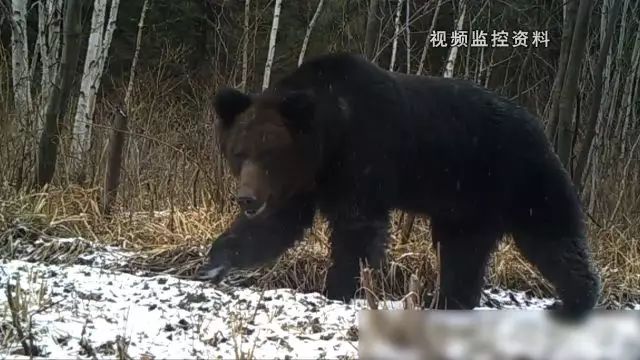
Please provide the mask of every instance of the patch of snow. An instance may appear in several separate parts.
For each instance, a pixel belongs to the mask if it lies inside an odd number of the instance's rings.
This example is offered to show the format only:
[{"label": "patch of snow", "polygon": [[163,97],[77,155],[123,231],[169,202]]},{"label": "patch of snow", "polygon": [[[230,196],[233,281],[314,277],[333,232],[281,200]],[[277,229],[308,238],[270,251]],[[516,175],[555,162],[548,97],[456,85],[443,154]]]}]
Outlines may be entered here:
[{"label": "patch of snow", "polygon": [[[327,299],[319,294],[298,294],[288,290],[275,290],[262,292],[251,289],[240,289],[227,293],[201,282],[180,280],[169,276],[143,277],[80,265],[62,266],[34,264],[16,260],[0,266],[0,286],[5,287],[8,280],[15,285],[16,275],[20,274],[20,287],[25,294],[37,294],[43,286],[47,289],[44,299],[28,303],[32,315],[34,342],[48,358],[74,358],[87,355],[80,343],[85,326],[85,339],[100,357],[115,355],[115,340],[119,335],[129,340],[128,354],[135,358],[150,355],[157,358],[236,358],[236,350],[248,353],[252,350],[255,358],[341,358],[357,356],[356,307]],[[3,291],[0,297],[0,307],[8,303]],[[33,279],[36,272],[38,281],[28,283],[27,278]],[[15,351],[14,347],[6,350],[6,356]]]},{"label": "patch of snow", "polygon": [[494,288],[483,291],[481,299],[481,305],[475,308],[475,310],[486,310],[519,309],[542,310],[553,304],[557,300],[550,298],[536,298],[526,292],[507,291],[507,290]]},{"label": "patch of snow", "polygon": [[[94,351],[98,358],[117,358],[116,341],[120,336],[128,341],[127,354],[134,358],[236,358],[251,353],[254,358],[358,358],[358,311],[368,308],[365,300],[355,300],[347,304],[329,300],[318,293],[302,294],[287,289],[262,291],[251,288],[216,286],[206,282],[186,280],[164,275],[145,277],[106,269],[115,264],[126,264],[129,254],[117,248],[92,248],[92,253],[78,257],[79,265],[52,265],[16,260],[0,263],[0,288],[5,289],[8,283],[15,285],[19,279],[22,300],[32,317],[34,343],[47,358],[88,358],[87,349]],[[477,310],[516,309],[545,309],[555,299],[538,299],[526,293],[497,289],[486,289]],[[5,290],[0,292],[0,331],[10,320]],[[20,344],[16,341],[8,348],[0,350],[0,358],[27,359],[20,352]],[[403,309],[402,301],[384,301],[377,305],[381,309]],[[640,303],[634,309],[640,310]]]},{"label": "patch of snow", "polygon": [[[15,238],[12,245],[13,249],[13,254],[15,258],[28,261],[37,261],[47,257],[52,262],[66,264],[72,262],[79,264],[107,268],[121,267],[126,266],[130,258],[133,254],[124,250],[119,247],[101,245],[80,237],[68,237],[40,236],[32,240],[27,240],[19,237]],[[18,227],[20,231],[24,232],[28,231]]]},{"label": "patch of snow", "polygon": [[125,267],[133,253],[123,251],[122,249],[118,247],[107,246],[96,251],[78,256],[78,261],[82,264],[100,268],[115,267]]}]

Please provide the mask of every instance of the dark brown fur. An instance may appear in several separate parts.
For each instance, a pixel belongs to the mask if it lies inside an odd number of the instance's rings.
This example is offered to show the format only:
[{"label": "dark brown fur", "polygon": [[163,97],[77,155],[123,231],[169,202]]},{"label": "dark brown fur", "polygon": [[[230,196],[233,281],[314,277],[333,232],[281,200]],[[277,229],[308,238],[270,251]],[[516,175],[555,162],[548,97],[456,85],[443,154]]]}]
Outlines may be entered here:
[{"label": "dark brown fur", "polygon": [[[505,233],[511,234],[522,253],[555,286],[566,314],[583,315],[594,307],[599,295],[600,283],[589,252],[581,204],[568,174],[553,151],[538,120],[523,108],[474,83],[460,80],[390,73],[359,57],[347,54],[328,54],[308,61],[260,95],[247,95],[235,90],[221,89],[216,96],[216,111],[220,119],[219,136],[234,175],[239,178],[238,201],[249,219],[235,224],[229,232],[243,235],[229,236],[211,248],[210,266],[246,267],[271,258],[293,244],[311,224],[317,209],[328,219],[332,232],[330,242],[333,263],[327,273],[326,292],[331,299],[346,299],[352,297],[358,285],[359,263],[362,259],[377,268],[384,257],[390,211],[394,208],[430,216],[434,242],[441,247],[441,283],[439,305],[455,309],[468,309],[478,305],[488,259]],[[215,253],[229,253],[228,248],[238,249],[233,260],[226,256],[216,258]]]}]

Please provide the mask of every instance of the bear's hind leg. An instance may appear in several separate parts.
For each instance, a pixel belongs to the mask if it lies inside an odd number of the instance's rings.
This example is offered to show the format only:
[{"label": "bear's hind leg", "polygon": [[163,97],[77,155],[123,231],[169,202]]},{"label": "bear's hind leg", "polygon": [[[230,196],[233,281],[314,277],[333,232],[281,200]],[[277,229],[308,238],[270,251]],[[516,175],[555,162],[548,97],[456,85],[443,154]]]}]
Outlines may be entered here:
[{"label": "bear's hind leg", "polygon": [[500,231],[485,225],[481,226],[457,226],[439,223],[432,220],[432,235],[435,246],[440,245],[440,287],[437,302],[435,309],[465,310],[474,308],[479,305],[480,298],[488,261],[492,252],[502,235]]},{"label": "bear's hind leg", "polygon": [[585,238],[581,236],[570,237],[554,236],[537,236],[522,233],[514,235],[516,243],[523,254],[554,287],[563,304],[560,310],[561,315],[570,319],[580,319],[596,306],[600,293],[600,280],[592,263]]},{"label": "bear's hind leg", "polygon": [[358,278],[360,274],[360,261],[375,269],[380,267],[384,258],[386,245],[388,238],[388,214],[370,219],[338,219],[330,220],[332,228],[331,245],[331,259],[333,263],[328,270],[326,281],[326,294],[328,298],[336,300],[349,300],[354,298],[359,287]]}]

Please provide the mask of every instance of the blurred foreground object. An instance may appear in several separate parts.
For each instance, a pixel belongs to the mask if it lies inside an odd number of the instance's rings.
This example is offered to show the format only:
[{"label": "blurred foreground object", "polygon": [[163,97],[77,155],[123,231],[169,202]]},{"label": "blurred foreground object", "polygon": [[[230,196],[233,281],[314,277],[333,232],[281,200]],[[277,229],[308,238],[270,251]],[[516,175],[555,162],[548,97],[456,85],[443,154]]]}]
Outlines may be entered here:
[{"label": "blurred foreground object", "polygon": [[640,359],[640,311],[605,311],[595,312],[584,322],[577,325],[564,324],[553,319],[548,312],[538,311],[421,311],[401,310],[379,311],[364,310],[359,313],[359,357],[369,359],[492,359],[570,360],[605,359]]}]

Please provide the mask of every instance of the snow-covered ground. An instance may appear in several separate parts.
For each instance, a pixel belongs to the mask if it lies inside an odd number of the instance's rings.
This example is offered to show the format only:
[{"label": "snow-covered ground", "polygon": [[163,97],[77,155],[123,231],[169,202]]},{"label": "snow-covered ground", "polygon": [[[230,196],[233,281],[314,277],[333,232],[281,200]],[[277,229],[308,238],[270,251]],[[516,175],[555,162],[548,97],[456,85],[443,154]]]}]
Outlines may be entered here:
[{"label": "snow-covered ground", "polygon": [[[268,291],[262,292],[249,289],[238,289],[232,292],[224,292],[202,282],[186,281],[168,276],[142,277],[79,265],[64,267],[25,263],[21,261],[12,261],[3,265],[1,287],[6,287],[7,273],[15,284],[16,275],[20,274],[20,286],[25,294],[30,293],[29,306],[33,316],[34,343],[41,348],[44,356],[51,358],[74,358],[86,354],[89,346],[101,357],[116,354],[116,336],[131,340],[126,352],[135,359],[146,355],[158,358],[236,358],[236,352],[252,353],[255,358],[273,357],[312,358],[354,357],[357,352],[356,307],[336,302],[331,302],[318,294],[296,294],[288,290]],[[0,297],[0,304],[7,304],[5,292]],[[42,298],[38,295],[44,286],[46,295]],[[3,357],[17,349],[7,348]],[[80,343],[83,336],[86,344],[84,350]]]},{"label": "snow-covered ground", "polygon": [[[306,358],[358,358],[358,311],[366,307],[363,302],[348,304],[328,300],[319,294],[302,294],[287,290],[262,291],[248,288],[219,287],[203,282],[187,280],[163,275],[148,277],[108,270],[101,266],[106,262],[122,259],[117,256],[106,258],[95,255],[83,258],[84,265],[48,265],[17,260],[0,262],[0,326],[0,358],[24,358],[20,342],[6,339],[11,322],[6,293],[7,282],[15,286],[13,294],[19,293],[20,309],[26,309],[23,321],[24,332],[33,334],[33,343],[45,358],[117,358],[119,350],[134,358],[225,358]],[[522,293],[495,290],[485,292],[482,309],[540,309],[551,303],[551,299],[534,299]],[[118,349],[119,344],[126,344],[125,350]],[[398,307],[399,303],[389,303],[389,307]]]}]

